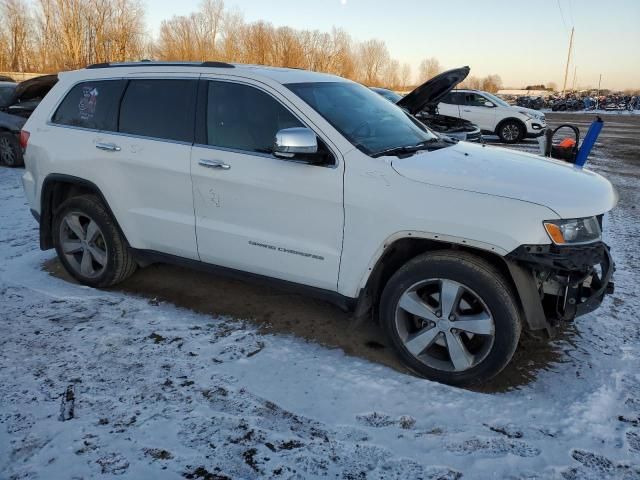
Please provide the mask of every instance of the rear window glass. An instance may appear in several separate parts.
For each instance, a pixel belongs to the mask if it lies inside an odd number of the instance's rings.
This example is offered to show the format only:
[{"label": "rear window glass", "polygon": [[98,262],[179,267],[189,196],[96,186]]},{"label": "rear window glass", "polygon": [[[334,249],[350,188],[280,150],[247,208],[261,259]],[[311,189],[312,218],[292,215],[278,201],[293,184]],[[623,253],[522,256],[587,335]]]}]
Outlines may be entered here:
[{"label": "rear window glass", "polygon": [[445,95],[441,101],[442,103],[458,105],[463,105],[464,103],[464,93],[458,92],[451,92],[446,95]]},{"label": "rear window glass", "polygon": [[194,134],[195,108],[195,100],[197,85],[197,80],[170,80],[151,79],[147,80],[131,80],[125,92],[120,110],[119,127],[120,132],[155,138],[192,142]]},{"label": "rear window glass", "polygon": [[117,121],[118,105],[124,88],[125,82],[121,80],[104,80],[100,81],[85,82],[75,85],[66,96],[53,116],[52,121],[57,124],[81,127],[100,130],[117,131]]}]

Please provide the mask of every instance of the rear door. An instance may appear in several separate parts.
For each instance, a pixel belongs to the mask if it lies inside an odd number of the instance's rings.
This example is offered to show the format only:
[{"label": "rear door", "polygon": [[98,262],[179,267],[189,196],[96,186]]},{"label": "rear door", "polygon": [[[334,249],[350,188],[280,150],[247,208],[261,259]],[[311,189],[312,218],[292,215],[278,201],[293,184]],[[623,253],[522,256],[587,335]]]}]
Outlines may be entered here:
[{"label": "rear door", "polygon": [[[198,249],[201,261],[334,291],[337,287],[343,228],[343,164],[335,149],[324,144],[333,153],[333,165],[321,166],[280,159],[270,153],[276,132],[280,129],[310,125],[299,111],[283,95],[264,85],[247,80],[237,81],[203,80],[201,90],[208,99],[200,116],[198,130],[202,127],[202,133],[192,151],[192,168]],[[321,133],[315,130],[322,146],[323,140]]]},{"label": "rear door", "polygon": [[116,215],[132,247],[156,251],[186,258],[197,259],[197,252],[190,166],[190,154],[194,137],[195,108],[198,75],[178,74],[147,74],[142,78],[127,78],[119,112],[116,132],[97,132],[94,139],[95,149],[108,167],[107,174],[112,196],[120,211]]},{"label": "rear door", "polygon": [[494,131],[496,124],[496,112],[497,108],[487,98],[476,92],[465,92],[465,101],[462,110],[461,117],[474,123],[480,127],[483,131]]},{"label": "rear door", "polygon": [[438,112],[443,115],[455,117],[461,117],[461,106],[464,105],[464,93],[460,92],[452,91],[443,97],[441,101],[438,105]]}]

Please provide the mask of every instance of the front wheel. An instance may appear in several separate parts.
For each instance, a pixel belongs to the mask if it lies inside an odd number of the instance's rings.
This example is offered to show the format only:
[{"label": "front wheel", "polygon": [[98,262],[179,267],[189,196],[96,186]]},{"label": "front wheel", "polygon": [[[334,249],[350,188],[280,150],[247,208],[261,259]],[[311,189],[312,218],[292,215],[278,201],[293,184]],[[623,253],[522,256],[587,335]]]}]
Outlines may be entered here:
[{"label": "front wheel", "polygon": [[66,270],[81,283],[93,287],[106,287],[119,283],[133,274],[137,267],[129,247],[106,208],[96,196],[84,195],[67,199],[57,210],[54,216],[53,227],[54,244],[59,258]]},{"label": "front wheel", "polygon": [[521,329],[521,319],[515,300],[507,283],[498,270],[481,258],[460,251],[445,251],[424,254],[412,259],[395,273],[386,285],[382,295],[380,307],[381,321],[400,358],[407,367],[422,376],[439,382],[460,386],[466,386],[485,382],[499,373],[510,361],[517,347]]},{"label": "front wheel", "polygon": [[497,133],[500,138],[502,142],[510,144],[516,143],[522,140],[525,134],[525,130],[522,124],[516,121],[507,120],[498,127]]}]

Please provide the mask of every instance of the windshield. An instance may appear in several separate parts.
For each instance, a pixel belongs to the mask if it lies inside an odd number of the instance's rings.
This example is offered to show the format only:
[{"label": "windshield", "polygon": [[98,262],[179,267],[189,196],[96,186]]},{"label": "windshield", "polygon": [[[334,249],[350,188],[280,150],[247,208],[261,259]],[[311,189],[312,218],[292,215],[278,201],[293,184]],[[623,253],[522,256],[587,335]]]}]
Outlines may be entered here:
[{"label": "windshield", "polygon": [[504,107],[509,107],[512,105],[510,105],[506,102],[500,98],[494,95],[487,92],[483,92],[483,95],[491,100],[492,102]]},{"label": "windshield", "polygon": [[313,108],[357,148],[370,156],[396,147],[411,146],[437,140],[436,136],[398,107],[371,90],[359,84],[348,82],[317,82],[312,83],[299,83],[285,85],[289,89]]},{"label": "windshield", "polygon": [[11,85],[9,86],[0,86],[0,107],[8,106],[9,102],[13,99],[13,95],[16,85]]}]

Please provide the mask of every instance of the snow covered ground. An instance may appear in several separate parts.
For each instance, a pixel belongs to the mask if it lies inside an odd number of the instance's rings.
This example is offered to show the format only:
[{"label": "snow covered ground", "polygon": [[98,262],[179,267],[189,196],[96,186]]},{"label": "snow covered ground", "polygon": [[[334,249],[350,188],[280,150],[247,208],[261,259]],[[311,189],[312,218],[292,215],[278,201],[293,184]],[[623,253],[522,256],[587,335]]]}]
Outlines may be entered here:
[{"label": "snow covered ground", "polygon": [[293,336],[258,333],[254,324],[237,319],[207,316],[129,294],[95,290],[65,282],[43,271],[42,264],[55,253],[38,251],[37,225],[27,209],[20,182],[21,171],[0,168],[0,479],[76,479],[85,478],[221,479],[230,478],[460,479],[640,479],[640,274],[640,220],[638,216],[640,167],[596,161],[595,168],[607,174],[621,191],[621,204],[606,220],[608,238],[617,262],[616,291],[597,312],[580,318],[553,345],[556,358],[528,384],[500,394],[477,393],[425,381]]}]

